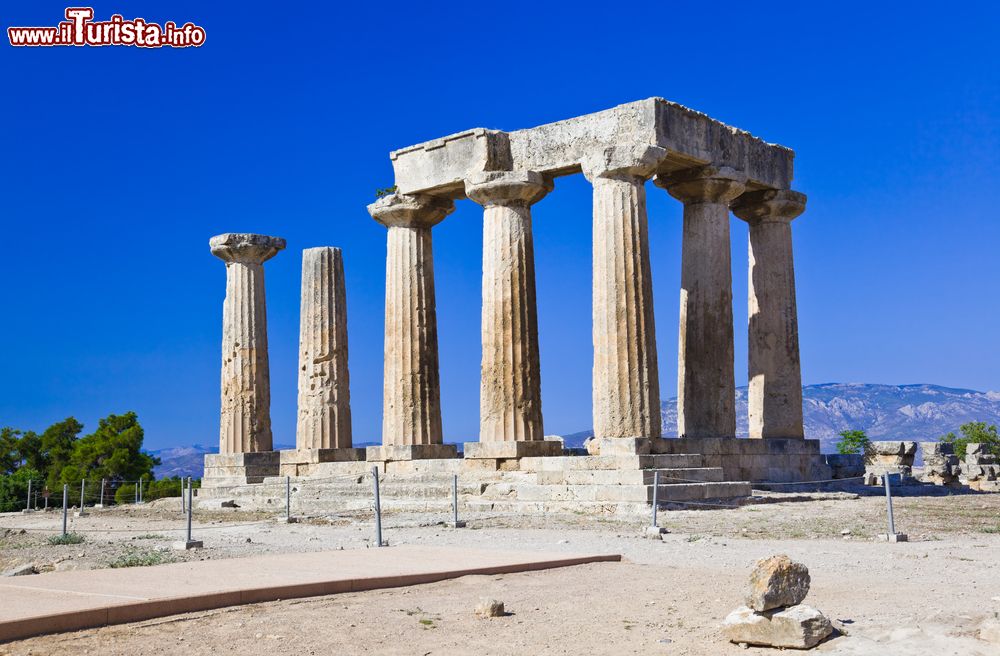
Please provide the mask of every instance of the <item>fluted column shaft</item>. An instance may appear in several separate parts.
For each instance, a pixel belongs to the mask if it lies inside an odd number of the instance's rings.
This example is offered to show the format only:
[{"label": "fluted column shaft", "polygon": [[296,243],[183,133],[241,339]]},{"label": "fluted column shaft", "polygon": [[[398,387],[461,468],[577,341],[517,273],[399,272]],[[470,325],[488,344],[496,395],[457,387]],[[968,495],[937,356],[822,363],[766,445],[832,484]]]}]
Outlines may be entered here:
[{"label": "fluted column shaft", "polygon": [[339,248],[321,247],[303,250],[302,273],[296,449],[320,449],[347,448],[352,446],[352,434],[349,383],[346,296],[342,252]]},{"label": "fluted column shaft", "polygon": [[482,352],[480,406],[480,442],[543,440],[543,428],[534,257],[532,233],[531,204],[541,199],[550,187],[539,174],[531,172],[493,172],[475,176],[466,183],[466,194],[484,207],[482,306]]},{"label": "fluted column shaft", "polygon": [[383,423],[382,442],[385,447],[443,443],[440,400],[440,385],[431,228],[454,209],[450,201],[422,195],[410,196],[393,194],[368,207],[375,220],[387,226],[386,296]]},{"label": "fluted column shaft", "polygon": [[603,161],[584,163],[584,173],[593,185],[593,341],[594,347],[593,392],[594,435],[598,438],[655,438],[661,435],[660,398],[646,204],[645,183],[664,153],[658,148],[644,147],[623,157],[624,153],[607,153]]},{"label": "fluted column shaft", "polygon": [[252,453],[272,450],[272,436],[270,414],[270,387],[263,263],[286,245],[283,239],[260,235],[226,234],[213,238],[210,243],[213,254],[226,261],[227,282],[223,313],[220,438],[220,453]]},{"label": "fluted column shaft", "polygon": [[801,376],[791,226],[791,221],[805,210],[805,195],[790,190],[769,190],[745,193],[732,204],[734,213],[749,223],[749,434],[751,438],[804,438]]},{"label": "fluted column shaft", "polygon": [[658,177],[657,184],[666,188],[670,194],[684,203],[678,365],[678,436],[683,437],[735,437],[736,431],[731,255],[728,202],[743,191],[746,178],[743,174],[728,168],[703,167]]}]

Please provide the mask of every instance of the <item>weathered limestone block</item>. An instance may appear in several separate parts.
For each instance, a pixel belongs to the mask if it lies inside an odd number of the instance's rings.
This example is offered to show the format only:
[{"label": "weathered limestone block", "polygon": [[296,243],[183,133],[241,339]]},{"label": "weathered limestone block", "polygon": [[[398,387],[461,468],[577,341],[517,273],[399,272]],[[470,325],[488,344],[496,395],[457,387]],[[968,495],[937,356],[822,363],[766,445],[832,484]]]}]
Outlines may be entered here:
[{"label": "weathered limestone block", "polygon": [[824,456],[826,463],[830,466],[832,479],[843,479],[863,476],[865,472],[865,456],[862,454],[828,454]]},{"label": "weathered limestone block", "polygon": [[678,437],[734,437],[736,432],[733,323],[729,212],[728,203],[744,191],[746,175],[732,168],[707,166],[657,176],[656,184],[684,203],[678,369]]},{"label": "weathered limestone block", "polygon": [[342,253],[339,248],[321,247],[303,250],[298,385],[298,413],[296,435],[296,448],[300,450],[346,448],[352,445],[348,358],[346,296]]},{"label": "weathered limestone block", "polygon": [[272,436],[270,414],[270,389],[264,276],[263,263],[285,248],[286,240],[276,237],[243,233],[227,233],[210,238],[211,253],[226,262],[227,284],[223,312],[220,443],[220,454],[266,452],[272,450]]},{"label": "weathered limestone block", "polygon": [[648,239],[645,182],[665,155],[664,149],[642,144],[634,144],[601,151],[583,162],[584,174],[593,186],[593,336],[594,348],[593,393],[594,433],[596,438],[655,438],[661,435],[660,401],[651,274]]},{"label": "weathered limestone block", "polygon": [[899,473],[904,480],[912,478],[912,469],[918,442],[908,441],[873,441],[871,445],[869,457],[866,467],[866,474],[873,474],[881,485],[881,476],[886,473]]},{"label": "weathered limestone block", "polygon": [[749,437],[754,438],[804,438],[801,375],[791,227],[791,221],[804,212],[806,199],[803,194],[788,190],[765,190],[745,192],[734,201],[732,208],[734,214],[749,224],[749,393]]},{"label": "weathered limestone block", "polygon": [[762,613],[758,613],[747,607],[738,608],[725,619],[723,626],[723,634],[730,642],[782,648],[808,649],[813,647],[831,634],[833,630],[832,624],[819,610],[806,605],[797,605],[791,607]]},{"label": "weathered limestone block", "polygon": [[921,442],[920,446],[924,463],[923,480],[938,485],[945,485],[953,483],[957,478],[959,459],[954,453],[954,447],[951,443],[937,442]]},{"label": "weathered limestone block", "polygon": [[484,207],[483,256],[482,355],[480,405],[480,438],[481,442],[534,441],[544,438],[542,415],[534,256],[530,207],[552,189],[551,182],[534,172],[511,172],[502,171],[477,174],[465,182],[466,196]]},{"label": "weathered limestone block", "polygon": [[794,153],[790,149],[768,143],[745,132],[723,124],[701,113],[661,98],[649,98],[597,112],[531,128],[509,132],[475,128],[397,150],[390,155],[395,174],[395,181],[401,193],[432,193],[457,197],[470,173],[493,170],[533,170],[553,177],[579,172],[582,163],[596,151],[628,143],[651,144],[665,149],[668,154],[660,169],[671,170],[705,164],[729,166],[746,172],[755,187],[787,189],[792,181]]},{"label": "weathered limestone block", "polygon": [[431,229],[455,209],[451,200],[427,195],[406,196],[398,193],[387,196],[368,206],[369,213],[380,223],[387,227],[386,296],[383,423],[382,440],[385,447],[442,444],[437,332]]},{"label": "weathered limestone block", "polygon": [[802,602],[808,593],[810,585],[810,575],[805,565],[792,561],[787,555],[778,555],[759,560],[755,565],[750,577],[750,587],[745,604],[756,611],[765,611],[780,607],[793,606]]}]

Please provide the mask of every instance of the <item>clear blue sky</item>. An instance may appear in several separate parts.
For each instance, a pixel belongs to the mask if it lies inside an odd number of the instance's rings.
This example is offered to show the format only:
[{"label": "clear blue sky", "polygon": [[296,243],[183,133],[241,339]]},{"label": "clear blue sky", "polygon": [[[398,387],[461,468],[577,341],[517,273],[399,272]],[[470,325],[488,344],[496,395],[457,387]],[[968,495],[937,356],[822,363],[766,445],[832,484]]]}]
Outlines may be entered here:
[{"label": "clear blue sky", "polygon": [[[364,211],[376,188],[393,184],[389,150],[476,126],[516,130],[652,96],[664,96],[797,151],[795,187],[809,195],[809,210],[793,224],[804,382],[933,383],[986,390],[1000,388],[997,190],[1000,186],[1000,14],[995,3],[879,5],[875,3],[601,3],[370,3],[130,2],[96,4],[98,20],[114,14],[205,26],[208,43],[199,49],[74,48],[18,49],[0,43],[0,79],[3,83],[0,191],[4,249],[0,264],[0,425],[38,429],[73,414],[91,429],[102,415],[135,409],[147,430],[147,447],[218,442],[219,371],[224,264],[209,254],[208,237],[226,231],[259,232],[286,237],[289,247],[266,265],[275,442],[293,443],[301,248],[330,244],[344,249],[349,301],[351,377],[355,440],[380,439],[385,230]],[[581,175],[562,179],[534,211],[545,423],[549,433],[577,431],[591,426],[590,188]],[[448,440],[474,440],[478,429],[481,210],[468,200],[434,232],[445,433]],[[661,384],[665,399],[675,394],[681,206],[651,184],[648,193]],[[746,381],[746,229],[733,219],[737,385]],[[3,4],[2,25],[56,25],[66,4],[37,0]]]}]

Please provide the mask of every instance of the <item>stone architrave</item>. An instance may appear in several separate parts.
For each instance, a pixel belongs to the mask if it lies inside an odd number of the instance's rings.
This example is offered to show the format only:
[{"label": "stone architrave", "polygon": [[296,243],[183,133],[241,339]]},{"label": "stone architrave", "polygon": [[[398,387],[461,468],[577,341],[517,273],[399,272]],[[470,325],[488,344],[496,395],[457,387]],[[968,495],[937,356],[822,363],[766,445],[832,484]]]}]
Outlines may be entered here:
[{"label": "stone architrave", "polygon": [[352,446],[352,433],[349,382],[346,295],[342,252],[339,248],[320,247],[303,250],[302,273],[296,448],[300,450],[348,448]]},{"label": "stone architrave", "polygon": [[584,160],[581,165],[584,175],[593,184],[593,342],[594,346],[593,395],[594,436],[599,440],[607,438],[658,438],[661,434],[660,401],[646,205],[645,182],[654,172],[666,153],[665,149],[645,144],[630,144],[607,149]]},{"label": "stone architrave", "polygon": [[540,200],[553,186],[535,172],[485,172],[466,180],[466,195],[484,208],[482,307],[482,352],[480,403],[480,439],[481,443],[500,442],[542,441],[544,437],[542,415],[534,257],[532,233],[531,205]]},{"label": "stone architrave", "polygon": [[266,452],[272,451],[272,436],[270,414],[270,389],[264,275],[263,263],[285,248],[286,240],[276,237],[243,233],[227,233],[210,238],[211,253],[226,262],[227,282],[223,313],[220,444],[220,455]]},{"label": "stone architrave", "polygon": [[806,196],[790,190],[764,190],[744,193],[733,202],[733,214],[749,223],[749,437],[754,438],[804,438],[801,375],[791,227],[791,222],[805,210]]},{"label": "stone architrave", "polygon": [[451,200],[426,194],[404,195],[398,193],[387,196],[368,206],[371,216],[388,229],[387,237],[383,419],[382,446],[368,448],[368,460],[403,460],[424,457],[447,457],[456,454],[453,446],[443,444],[440,402],[440,385],[431,228],[453,211],[454,205]]},{"label": "stone architrave", "polygon": [[678,437],[735,437],[736,431],[731,257],[730,250],[729,202],[743,191],[747,177],[743,173],[727,167],[704,166],[657,176],[656,184],[684,203],[678,361]]}]

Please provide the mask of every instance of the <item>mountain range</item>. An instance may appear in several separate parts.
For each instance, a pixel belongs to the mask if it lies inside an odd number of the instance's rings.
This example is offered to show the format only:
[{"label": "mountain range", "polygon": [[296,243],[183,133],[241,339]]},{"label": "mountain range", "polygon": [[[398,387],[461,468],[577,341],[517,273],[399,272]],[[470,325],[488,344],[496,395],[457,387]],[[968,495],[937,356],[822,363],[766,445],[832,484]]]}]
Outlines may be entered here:
[{"label": "mountain range", "polygon": [[[821,440],[823,453],[833,452],[838,432],[849,429],[862,429],[872,440],[902,440],[927,441],[935,440],[969,421],[981,421],[1000,425],[1000,393],[951,388],[927,384],[895,385],[852,383],[829,383],[803,386],[804,425],[806,437]],[[149,452],[162,460],[155,472],[157,478],[173,476],[201,476],[204,454],[217,452],[217,449],[200,445],[192,445]],[[676,437],[676,398],[661,403],[661,414],[664,437]],[[747,437],[747,387],[740,387],[736,394],[738,437]],[[592,433],[592,429],[563,435],[566,446],[579,447]],[[292,447],[287,445],[275,445],[278,449]]]}]

